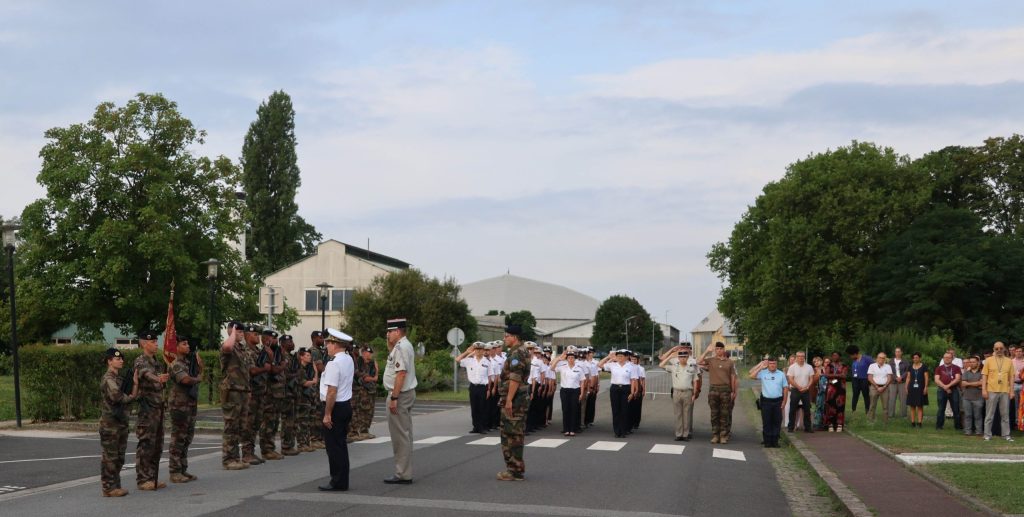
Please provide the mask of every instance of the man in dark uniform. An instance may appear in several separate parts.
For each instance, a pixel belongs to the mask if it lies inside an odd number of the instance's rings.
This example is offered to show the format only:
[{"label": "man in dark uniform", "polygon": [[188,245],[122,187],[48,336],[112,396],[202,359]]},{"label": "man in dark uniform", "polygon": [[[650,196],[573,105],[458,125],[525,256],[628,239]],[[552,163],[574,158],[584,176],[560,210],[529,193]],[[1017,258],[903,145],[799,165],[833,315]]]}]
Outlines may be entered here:
[{"label": "man in dark uniform", "polygon": [[231,322],[228,327],[229,335],[222,345],[220,352],[220,362],[222,379],[220,383],[220,394],[224,423],[222,447],[222,465],[225,470],[240,470],[248,468],[249,464],[241,459],[242,446],[246,432],[244,428],[249,419],[251,392],[250,371],[254,365],[243,341],[243,325],[237,322]]},{"label": "man in dark uniform", "polygon": [[529,401],[529,385],[525,382],[529,374],[531,356],[520,340],[522,329],[520,325],[510,324],[505,329],[504,342],[510,349],[501,374],[501,384],[499,389],[501,412],[501,448],[507,469],[497,474],[499,480],[515,480],[520,481],[524,479],[525,467],[523,456],[525,433],[525,419]]},{"label": "man in dark uniform", "polygon": [[170,482],[175,483],[182,483],[196,480],[198,477],[188,472],[188,449],[194,437],[197,412],[198,386],[201,381],[202,367],[197,354],[192,355],[188,336],[179,334],[177,338],[177,358],[170,366],[170,378],[173,383],[170,395],[169,407],[172,425],[169,452],[169,462]]},{"label": "man in dark uniform", "polygon": [[139,385],[139,404],[136,431],[137,435],[136,469],[138,489],[143,490],[154,490],[167,486],[164,482],[157,483],[159,460],[162,454],[164,433],[163,418],[164,404],[163,389],[170,376],[166,372],[166,365],[157,356],[157,332],[150,330],[144,330],[138,334],[139,345],[143,352],[134,362],[134,370],[138,373]]},{"label": "man in dark uniform", "polygon": [[136,399],[138,392],[138,371],[134,372],[132,386],[129,393],[125,393],[125,381],[119,376],[124,364],[124,358],[120,350],[110,347],[105,354],[107,370],[100,382],[101,400],[100,435],[102,452],[101,461],[101,474],[102,496],[107,497],[120,497],[127,495],[127,491],[121,488],[120,473],[124,463],[128,436],[129,412],[127,404]]},{"label": "man in dark uniform", "polygon": [[283,373],[285,380],[285,396],[281,408],[281,454],[288,456],[298,455],[299,451],[296,446],[297,422],[297,407],[300,402],[299,371],[299,359],[292,353],[295,347],[292,335],[285,334],[280,337],[280,347],[283,351]]}]

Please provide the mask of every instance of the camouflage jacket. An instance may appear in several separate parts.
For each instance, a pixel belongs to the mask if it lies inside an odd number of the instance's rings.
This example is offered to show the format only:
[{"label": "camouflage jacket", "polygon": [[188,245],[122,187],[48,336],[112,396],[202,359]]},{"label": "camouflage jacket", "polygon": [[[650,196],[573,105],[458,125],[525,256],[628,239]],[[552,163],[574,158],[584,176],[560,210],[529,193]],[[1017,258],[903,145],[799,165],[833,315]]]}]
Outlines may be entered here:
[{"label": "camouflage jacket", "polygon": [[287,398],[288,392],[286,382],[286,375],[288,363],[283,350],[277,345],[272,347],[267,347],[268,361],[275,367],[285,366],[285,370],[280,373],[266,373],[268,384],[268,391],[273,398]]},{"label": "camouflage jacket", "polygon": [[514,405],[528,403],[529,385],[526,381],[529,374],[530,366],[530,356],[524,344],[520,345],[510,350],[503,367],[500,379],[499,393],[503,399],[508,395],[509,384],[511,380],[519,383],[518,390],[512,396]]},{"label": "camouflage jacket", "polygon": [[138,394],[138,399],[141,405],[146,405],[154,408],[162,406],[163,400],[163,386],[158,381],[157,377],[166,372],[166,365],[156,355],[149,357],[145,353],[136,358],[133,368],[138,372],[138,381],[139,385]]},{"label": "camouflage jacket", "polygon": [[253,365],[249,354],[243,343],[237,343],[232,346],[231,350],[226,352],[222,350],[220,357],[221,371],[222,375],[221,388],[230,390],[247,392],[251,391],[250,380],[250,369]]},{"label": "camouflage jacket", "polygon": [[197,404],[197,400],[190,395],[192,385],[184,384],[183,380],[190,377],[190,364],[187,358],[178,357],[170,366],[169,371],[172,386],[170,394],[169,408],[188,408]]},{"label": "camouflage jacket", "polygon": [[128,411],[127,404],[136,399],[130,395],[123,393],[122,389],[123,381],[120,375],[108,370],[101,379],[100,383],[101,401],[101,424],[110,425],[115,424],[128,425]]}]

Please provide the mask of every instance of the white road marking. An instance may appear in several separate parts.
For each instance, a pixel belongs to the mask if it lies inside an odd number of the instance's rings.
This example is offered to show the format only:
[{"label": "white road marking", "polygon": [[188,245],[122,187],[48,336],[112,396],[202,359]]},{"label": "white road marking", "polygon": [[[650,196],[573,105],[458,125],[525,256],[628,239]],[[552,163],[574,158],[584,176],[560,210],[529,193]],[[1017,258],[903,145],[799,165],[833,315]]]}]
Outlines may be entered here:
[{"label": "white road marking", "polygon": [[615,452],[621,450],[626,444],[626,442],[597,441],[593,444],[587,448],[587,450],[610,451]]},{"label": "white road marking", "polygon": [[467,445],[486,445],[491,446],[500,444],[500,437],[485,437],[474,441],[468,442]]},{"label": "white road marking", "polygon": [[373,439],[363,440],[354,443],[367,444],[377,444],[386,443],[390,442],[390,436],[383,436],[379,437]]},{"label": "white road marking", "polygon": [[685,446],[679,445],[657,444],[650,449],[649,453],[656,454],[681,454],[685,451]]},{"label": "white road marking", "polygon": [[414,441],[413,444],[437,444],[452,440],[459,438],[456,436],[435,436],[426,438]]},{"label": "white road marking", "polygon": [[715,448],[713,451],[713,458],[727,459],[741,461],[746,461],[745,455],[742,451],[738,451],[723,449]]},{"label": "white road marking", "polygon": [[[0,464],[35,462],[52,461],[69,460],[95,458],[101,458],[101,455],[83,455],[81,456],[58,457],[52,458],[46,458],[24,459],[0,461]],[[216,447],[190,447],[190,450],[198,450],[221,449],[221,445]],[[126,456],[137,454],[134,452],[126,452]]]},{"label": "white road marking", "polygon": [[570,440],[564,439],[539,439],[525,445],[529,447],[555,448],[569,441]]}]

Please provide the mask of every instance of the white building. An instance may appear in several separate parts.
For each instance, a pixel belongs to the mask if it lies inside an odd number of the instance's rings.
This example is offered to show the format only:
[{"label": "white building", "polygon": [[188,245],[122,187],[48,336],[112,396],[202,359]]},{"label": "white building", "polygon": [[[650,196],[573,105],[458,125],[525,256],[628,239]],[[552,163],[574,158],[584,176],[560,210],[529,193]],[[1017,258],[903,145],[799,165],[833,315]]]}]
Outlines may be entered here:
[{"label": "white building", "polygon": [[308,337],[312,331],[322,329],[321,318],[320,289],[317,285],[325,283],[331,285],[326,302],[325,327],[341,327],[344,323],[345,309],[351,305],[355,289],[368,287],[377,276],[408,269],[409,263],[334,240],[328,240],[319,244],[315,253],[268,275],[261,290],[260,303],[261,313],[268,314],[271,292],[274,297],[274,312],[282,311],[281,296],[289,306],[297,308],[300,318],[299,325],[287,331],[294,336],[298,347],[308,346]]}]

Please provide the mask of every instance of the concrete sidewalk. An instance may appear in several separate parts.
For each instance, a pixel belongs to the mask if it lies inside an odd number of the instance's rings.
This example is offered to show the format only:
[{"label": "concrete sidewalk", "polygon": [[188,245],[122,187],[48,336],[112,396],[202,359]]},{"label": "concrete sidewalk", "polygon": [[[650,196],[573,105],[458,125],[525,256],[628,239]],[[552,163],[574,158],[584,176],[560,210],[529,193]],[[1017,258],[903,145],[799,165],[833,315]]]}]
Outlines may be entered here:
[{"label": "concrete sidewalk", "polygon": [[930,517],[960,517],[968,515],[984,515],[935,485],[912,472],[899,463],[857,438],[846,433],[817,432],[813,434],[797,433],[796,440],[802,441],[862,502],[879,516],[926,515]]}]

